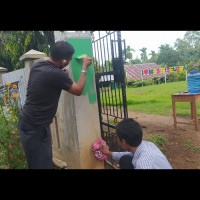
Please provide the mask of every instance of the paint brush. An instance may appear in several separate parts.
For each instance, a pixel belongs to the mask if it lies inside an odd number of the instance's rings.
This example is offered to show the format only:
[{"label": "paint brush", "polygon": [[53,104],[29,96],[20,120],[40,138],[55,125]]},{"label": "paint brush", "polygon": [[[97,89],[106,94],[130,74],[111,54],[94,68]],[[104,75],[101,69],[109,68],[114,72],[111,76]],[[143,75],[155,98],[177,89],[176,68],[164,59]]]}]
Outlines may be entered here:
[{"label": "paint brush", "polygon": [[[87,54],[83,54],[83,55],[76,57],[76,59],[83,59],[89,56]],[[89,58],[89,60],[94,60],[91,58]]]}]

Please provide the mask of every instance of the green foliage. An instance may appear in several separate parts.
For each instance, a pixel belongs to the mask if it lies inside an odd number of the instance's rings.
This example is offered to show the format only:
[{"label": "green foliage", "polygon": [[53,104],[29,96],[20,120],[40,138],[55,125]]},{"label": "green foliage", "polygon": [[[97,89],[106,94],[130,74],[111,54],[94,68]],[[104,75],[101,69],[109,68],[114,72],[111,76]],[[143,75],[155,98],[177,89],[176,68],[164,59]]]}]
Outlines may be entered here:
[{"label": "green foliage", "polygon": [[140,87],[145,85],[145,81],[137,80],[133,83],[133,87],[135,88],[136,87]]},{"label": "green foliage", "polygon": [[151,85],[156,84],[158,84],[158,81],[160,81],[160,78],[159,77],[156,77],[152,78],[146,79],[142,81],[141,80],[137,80],[131,79],[133,78],[128,79],[127,84],[128,87],[134,87],[134,88],[138,87]]},{"label": "green foliage", "polygon": [[21,56],[28,51],[32,49],[43,52],[49,55],[49,51],[50,47],[54,42],[54,32],[52,31],[0,31],[0,53],[1,51],[0,58],[0,66],[8,69],[8,71],[11,71],[22,68],[24,67],[23,62],[19,61],[19,57]]},{"label": "green foliage", "polygon": [[127,79],[127,86],[133,86],[133,85],[135,82],[136,81],[132,78],[128,78],[130,79]]},{"label": "green foliage", "polygon": [[146,86],[155,84],[154,83],[154,82],[152,78],[148,78],[150,79],[146,79],[144,80],[145,84],[144,85]]},{"label": "green foliage", "polygon": [[20,138],[19,133],[18,127],[19,115],[19,111],[20,107],[19,102],[19,95],[12,92],[12,87],[17,88],[17,85],[14,84],[10,86],[9,82],[1,91],[3,94],[3,101],[0,101],[0,168],[9,169],[26,169],[27,165]]},{"label": "green foliage", "polygon": [[178,74],[177,78],[177,81],[185,81],[186,79],[186,72],[185,71],[181,71],[176,73]]},{"label": "green foliage", "polygon": [[182,61],[182,59],[178,52],[177,51],[172,48],[174,47],[172,47],[167,44],[166,45],[162,45],[159,47],[160,51],[159,49],[159,54],[156,62],[159,64],[160,63],[164,63],[168,65],[169,66],[174,66],[178,64],[178,62]]},{"label": "green foliage", "polygon": [[187,140],[186,142],[185,140],[185,145],[190,149],[195,152],[199,152],[200,154],[200,146],[195,146],[192,142],[191,140]]},{"label": "green foliage", "polygon": [[155,134],[156,135],[154,135],[147,137],[147,140],[153,142],[163,153],[164,151],[163,145],[167,142],[167,139],[163,136]]},{"label": "green foliage", "polygon": [[178,73],[176,72],[172,72],[170,74],[169,72],[166,76],[167,80],[167,82],[176,82],[178,79]]},{"label": "green foliage", "polygon": [[[136,52],[135,51],[132,47],[131,49],[130,46],[127,46],[126,49],[126,57],[131,60],[132,58],[132,52]],[[123,57],[125,57],[125,50],[122,50]]]},{"label": "green foliage", "polygon": [[135,59],[133,59],[129,61],[131,65],[132,64],[142,64],[142,62],[138,57]]},{"label": "green foliage", "polygon": [[148,55],[151,55],[151,58],[149,60],[150,63],[156,63],[157,61],[158,54],[154,53],[156,52],[151,50],[151,53]]},{"label": "green foliage", "polygon": [[158,84],[159,81],[160,83],[160,77],[154,77],[153,76],[152,81],[154,85]]},{"label": "green foliage", "polygon": [[100,69],[97,59],[95,57],[93,58],[94,62],[93,60],[94,66],[94,72],[96,73],[100,73],[101,72]]},{"label": "green foliage", "polygon": [[139,54],[141,55],[141,59],[142,63],[146,63],[148,59],[146,50],[148,49],[144,47],[141,49],[139,50],[143,53]]},{"label": "green foliage", "polygon": [[167,81],[167,83],[172,82],[181,81],[185,81],[186,79],[186,72],[184,71],[181,71],[177,72],[173,72],[169,73],[166,75]]}]

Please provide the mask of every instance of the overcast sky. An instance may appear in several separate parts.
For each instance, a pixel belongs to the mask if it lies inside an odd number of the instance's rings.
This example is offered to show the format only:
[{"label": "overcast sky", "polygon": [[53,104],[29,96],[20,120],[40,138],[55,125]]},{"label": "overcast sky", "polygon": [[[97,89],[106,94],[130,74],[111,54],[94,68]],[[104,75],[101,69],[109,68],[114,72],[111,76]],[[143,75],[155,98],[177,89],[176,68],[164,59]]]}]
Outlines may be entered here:
[{"label": "overcast sky", "polygon": [[168,44],[173,47],[175,42],[177,38],[183,39],[186,32],[187,31],[121,31],[121,36],[123,40],[124,38],[126,42],[126,46],[128,46],[128,45],[136,51],[133,54],[133,59],[135,59],[137,55],[139,59],[140,57],[141,51],[138,50],[143,48],[143,47],[147,48],[147,55],[149,59],[150,57],[149,53],[151,53],[151,50],[154,50],[157,54],[159,49],[158,47],[163,44]]}]

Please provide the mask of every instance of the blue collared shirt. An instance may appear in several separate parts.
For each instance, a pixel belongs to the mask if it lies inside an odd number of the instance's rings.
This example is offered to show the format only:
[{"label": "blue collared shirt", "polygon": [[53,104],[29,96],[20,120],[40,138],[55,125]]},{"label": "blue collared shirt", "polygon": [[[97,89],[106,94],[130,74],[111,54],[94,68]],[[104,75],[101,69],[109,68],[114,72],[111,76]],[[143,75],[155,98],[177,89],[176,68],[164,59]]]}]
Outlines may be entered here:
[{"label": "blue collared shirt", "polygon": [[133,157],[132,162],[134,169],[173,169],[165,156],[155,144],[149,141],[147,141],[143,140],[142,142],[137,148],[134,154],[131,152],[113,152],[112,157],[113,159],[119,161],[122,155],[129,155]]}]

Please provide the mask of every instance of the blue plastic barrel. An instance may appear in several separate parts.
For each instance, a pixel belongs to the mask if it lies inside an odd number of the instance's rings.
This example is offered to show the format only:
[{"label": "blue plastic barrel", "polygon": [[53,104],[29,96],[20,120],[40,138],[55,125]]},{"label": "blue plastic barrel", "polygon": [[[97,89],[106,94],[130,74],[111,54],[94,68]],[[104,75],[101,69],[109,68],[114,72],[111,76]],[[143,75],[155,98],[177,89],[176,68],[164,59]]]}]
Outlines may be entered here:
[{"label": "blue plastic barrel", "polygon": [[196,70],[192,70],[188,76],[187,78],[188,90],[189,93],[192,94],[200,93],[200,73]]}]

